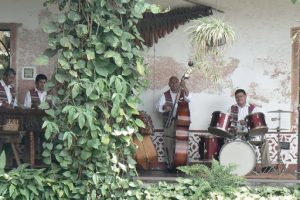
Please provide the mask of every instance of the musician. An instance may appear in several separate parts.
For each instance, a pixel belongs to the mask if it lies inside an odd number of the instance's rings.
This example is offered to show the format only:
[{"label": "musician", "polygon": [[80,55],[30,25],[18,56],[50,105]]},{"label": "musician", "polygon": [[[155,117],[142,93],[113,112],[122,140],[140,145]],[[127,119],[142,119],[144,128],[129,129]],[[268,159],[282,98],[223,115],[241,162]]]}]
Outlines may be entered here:
[{"label": "musician", "polygon": [[262,138],[263,136],[250,137],[247,134],[248,131],[247,126],[245,119],[246,116],[252,113],[259,112],[259,110],[255,105],[247,103],[247,95],[244,89],[239,89],[235,91],[235,96],[236,104],[232,105],[229,111],[233,120],[231,124],[233,132],[240,133],[245,133],[246,137],[243,139],[250,140],[261,140],[263,143],[260,148],[261,158],[262,172],[266,172],[271,170],[271,164],[269,152],[269,147],[268,142]]},{"label": "musician", "polygon": [[[176,76],[173,76],[169,78],[169,82],[168,84],[170,89],[163,94],[159,100],[157,107],[158,112],[162,113],[163,114],[164,136],[164,149],[167,160],[168,168],[171,169],[173,164],[174,159],[175,147],[175,133],[176,129],[175,124],[177,113],[177,104],[174,105],[177,95],[179,95],[179,100],[181,100],[189,102],[191,101],[191,97],[189,91],[186,86],[185,82],[183,79],[180,83],[179,80]],[[172,119],[169,127],[166,127],[166,122],[170,115]],[[173,113],[172,111],[173,108]]]},{"label": "musician", "polygon": [[3,73],[3,77],[1,81],[0,82],[0,107],[8,108],[12,108],[17,106],[16,92],[12,84],[14,82],[16,74],[15,70],[11,68],[6,68]]},{"label": "musician", "polygon": [[45,101],[47,96],[47,93],[44,88],[47,81],[47,76],[43,74],[38,74],[35,79],[35,88],[28,91],[26,94],[24,102],[24,107],[26,108],[30,108],[37,109],[40,104],[40,103]]}]

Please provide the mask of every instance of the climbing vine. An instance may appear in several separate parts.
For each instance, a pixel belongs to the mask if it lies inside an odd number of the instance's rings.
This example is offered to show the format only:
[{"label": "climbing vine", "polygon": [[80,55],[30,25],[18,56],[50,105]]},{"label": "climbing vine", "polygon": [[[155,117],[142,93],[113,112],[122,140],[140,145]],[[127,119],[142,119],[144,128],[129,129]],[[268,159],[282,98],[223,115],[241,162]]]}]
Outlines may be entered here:
[{"label": "climbing vine", "polygon": [[52,107],[45,102],[42,106],[49,116],[44,123],[46,141],[43,154],[45,164],[52,164],[52,169],[59,169],[62,180],[69,180],[70,187],[64,189],[72,197],[72,188],[76,188],[75,196],[83,196],[89,198],[112,198],[139,197],[140,194],[134,192],[141,184],[133,181],[132,177],[136,175],[135,168],[136,161],[132,158],[135,148],[132,144],[132,134],[138,134],[138,127],[144,127],[143,123],[134,116],[138,114],[137,106],[140,102],[139,95],[145,89],[146,83],[144,79],[145,71],[143,60],[143,49],[142,40],[136,26],[143,13],[148,10],[155,12],[160,11],[157,7],[146,3],[142,0],[47,0],[46,4],[53,3],[58,5],[60,11],[55,20],[43,29],[49,34],[49,47],[43,55],[42,60],[47,61],[50,56],[58,54],[58,66],[53,80],[48,83],[49,91],[55,92],[52,98],[54,102]]}]

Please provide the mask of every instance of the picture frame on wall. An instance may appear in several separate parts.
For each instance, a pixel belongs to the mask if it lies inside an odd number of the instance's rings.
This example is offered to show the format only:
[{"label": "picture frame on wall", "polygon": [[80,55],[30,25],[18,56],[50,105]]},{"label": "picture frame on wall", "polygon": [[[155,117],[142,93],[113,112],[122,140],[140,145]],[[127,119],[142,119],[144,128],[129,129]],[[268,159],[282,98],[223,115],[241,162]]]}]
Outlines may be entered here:
[{"label": "picture frame on wall", "polygon": [[36,69],[35,67],[27,66],[25,67],[23,67],[22,72],[22,79],[25,80],[35,80],[36,74]]}]

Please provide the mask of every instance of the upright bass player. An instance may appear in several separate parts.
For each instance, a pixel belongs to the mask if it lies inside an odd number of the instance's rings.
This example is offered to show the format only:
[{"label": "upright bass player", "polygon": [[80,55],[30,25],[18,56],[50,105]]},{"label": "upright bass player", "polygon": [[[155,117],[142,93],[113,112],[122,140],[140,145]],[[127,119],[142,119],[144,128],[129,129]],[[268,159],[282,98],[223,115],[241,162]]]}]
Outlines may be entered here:
[{"label": "upright bass player", "polygon": [[157,111],[163,114],[164,136],[164,151],[166,158],[167,166],[169,170],[173,170],[176,166],[174,163],[175,156],[176,134],[176,123],[178,115],[177,108],[178,110],[178,101],[184,101],[188,104],[191,100],[191,96],[187,87],[185,83],[184,77],[180,80],[175,76],[171,76],[168,83],[170,89],[165,92],[161,97],[157,105]]}]

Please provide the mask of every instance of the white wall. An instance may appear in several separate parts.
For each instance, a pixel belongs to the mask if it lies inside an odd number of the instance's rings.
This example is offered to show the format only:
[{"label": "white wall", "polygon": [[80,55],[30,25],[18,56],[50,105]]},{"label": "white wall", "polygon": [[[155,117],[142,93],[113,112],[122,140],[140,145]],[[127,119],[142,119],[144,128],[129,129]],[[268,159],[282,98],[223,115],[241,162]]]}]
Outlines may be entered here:
[{"label": "white wall", "polygon": [[[291,28],[300,26],[300,5],[293,5],[290,1],[274,0],[262,0],[258,1],[248,0],[243,1],[233,0],[214,1],[206,1],[206,3],[223,11],[224,15],[216,12],[214,16],[220,17],[227,23],[233,27],[236,33],[236,39],[233,45],[225,50],[224,62],[213,67],[221,72],[220,82],[216,83],[211,80],[205,78],[200,71],[195,72],[187,83],[192,93],[193,99],[190,105],[192,121],[191,130],[206,130],[210,121],[210,116],[213,111],[220,110],[225,111],[235,102],[233,94],[236,88],[244,88],[248,93],[248,97],[249,101],[261,106],[265,112],[269,128],[274,128],[278,126],[278,121],[271,121],[271,118],[277,117],[277,114],[266,113],[267,111],[280,109],[287,110],[293,110],[291,99],[291,41],[290,34]],[[191,24],[188,23],[174,31],[170,34],[159,40],[155,46],[149,49],[146,58],[148,61],[151,74],[148,76],[151,83],[150,89],[144,93],[142,98],[145,102],[141,109],[145,110],[151,115],[156,128],[161,128],[161,117],[155,110],[155,106],[160,96],[167,88],[168,78],[172,75],[181,76],[187,65],[188,60],[193,56],[185,29]],[[282,128],[290,128],[290,114],[282,114]]]}]

